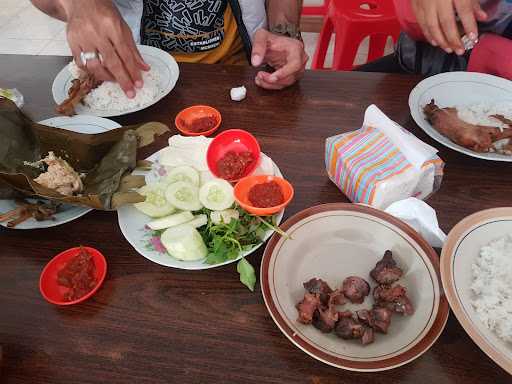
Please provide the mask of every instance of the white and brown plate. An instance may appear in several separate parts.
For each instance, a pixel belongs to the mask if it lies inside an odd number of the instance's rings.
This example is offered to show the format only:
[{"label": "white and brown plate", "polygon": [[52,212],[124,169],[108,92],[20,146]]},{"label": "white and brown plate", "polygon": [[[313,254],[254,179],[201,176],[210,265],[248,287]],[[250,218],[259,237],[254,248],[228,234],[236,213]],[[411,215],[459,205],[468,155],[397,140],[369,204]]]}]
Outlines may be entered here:
[{"label": "white and brown plate", "polygon": [[[384,212],[364,206],[340,203],[320,205],[302,211],[285,222],[281,227],[292,238],[273,236],[266,248],[262,261],[261,282],[264,299],[271,316],[284,334],[298,347],[316,359],[335,367],[357,371],[380,371],[398,367],[415,359],[430,348],[440,335],[447,321],[449,308],[441,287],[439,273],[439,259],[434,250],[409,226]],[[377,334],[374,344],[362,346],[360,342],[342,340],[334,334],[324,334],[313,327],[299,323],[295,306],[304,295],[303,283],[313,277],[322,278],[332,287],[338,287],[345,277],[352,275],[361,276],[372,284],[369,273],[387,249],[392,250],[395,259],[405,272],[400,283],[407,287],[409,296],[415,306],[415,313],[410,317],[394,316],[387,335]],[[370,308],[373,302],[368,297],[362,307]]]},{"label": "white and brown plate", "polygon": [[512,233],[512,207],[498,208],[481,211],[469,216],[456,225],[450,232],[443,248],[441,259],[441,272],[442,282],[451,308],[462,326],[475,343],[494,361],[510,374],[512,374],[512,345],[501,339],[482,322],[471,304],[472,298],[471,286],[472,282],[472,266],[479,254],[481,248],[493,241]]}]

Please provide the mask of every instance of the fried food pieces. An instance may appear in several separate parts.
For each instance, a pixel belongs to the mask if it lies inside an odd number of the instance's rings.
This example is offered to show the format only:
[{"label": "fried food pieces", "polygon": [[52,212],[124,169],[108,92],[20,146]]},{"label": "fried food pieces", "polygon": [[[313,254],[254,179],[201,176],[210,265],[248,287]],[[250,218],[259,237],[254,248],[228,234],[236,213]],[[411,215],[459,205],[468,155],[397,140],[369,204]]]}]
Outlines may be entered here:
[{"label": "fried food pieces", "polygon": [[[436,105],[433,98],[430,103],[424,106],[424,112],[427,119],[437,131],[447,137],[455,143],[476,152],[492,152],[496,151],[494,144],[498,141],[503,139],[512,138],[512,127],[502,130],[497,127],[470,124],[460,119],[456,108],[441,108]],[[510,121],[501,115],[494,115],[492,117],[503,123],[510,125]],[[508,146],[512,145],[510,142]]]}]

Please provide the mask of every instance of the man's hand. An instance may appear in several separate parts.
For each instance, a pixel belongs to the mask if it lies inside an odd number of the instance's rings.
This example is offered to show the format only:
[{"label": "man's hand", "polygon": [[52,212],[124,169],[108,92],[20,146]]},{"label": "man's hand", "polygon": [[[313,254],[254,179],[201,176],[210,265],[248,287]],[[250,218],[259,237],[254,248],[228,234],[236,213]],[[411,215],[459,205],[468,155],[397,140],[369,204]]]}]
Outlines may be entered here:
[{"label": "man's hand", "polygon": [[455,18],[455,12],[457,13],[465,33],[469,39],[476,41],[478,34],[477,21],[485,21],[488,15],[481,8],[478,0],[412,0],[411,4],[417,20],[425,36],[432,45],[439,46],[448,53],[455,53],[460,56],[465,52]]},{"label": "man's hand", "polygon": [[[100,0],[62,0],[62,4],[66,11],[67,17],[67,38],[76,63],[81,67],[94,75],[97,80],[118,82],[128,97],[133,98],[135,94],[135,89],[143,86],[141,70],[149,71],[149,66],[145,63],[140,54],[133,39],[131,31],[122,18],[114,4],[110,1]],[[80,57],[80,52],[95,52],[99,54],[102,60],[97,59],[87,61],[86,69],[83,67]]]},{"label": "man's hand", "polygon": [[257,67],[265,63],[274,68],[276,72],[270,73],[263,71],[259,71],[255,79],[255,83],[259,86],[266,89],[282,89],[293,84],[303,75],[307,62],[309,58],[304,49],[304,44],[298,40],[291,38],[275,34],[263,29],[261,29],[256,32],[253,43],[252,58],[252,66]]}]

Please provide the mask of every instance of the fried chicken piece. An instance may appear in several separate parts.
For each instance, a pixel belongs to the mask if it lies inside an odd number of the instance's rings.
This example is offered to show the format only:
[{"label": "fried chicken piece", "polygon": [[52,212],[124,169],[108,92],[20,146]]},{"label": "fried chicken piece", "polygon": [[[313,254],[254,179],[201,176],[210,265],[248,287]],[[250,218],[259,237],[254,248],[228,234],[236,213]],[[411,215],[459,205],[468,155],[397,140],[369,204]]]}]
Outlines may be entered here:
[{"label": "fried chicken piece", "polygon": [[338,313],[335,306],[345,304],[347,301],[343,294],[340,290],[336,290],[331,292],[328,297],[327,306],[324,305],[320,299],[321,304],[314,313],[313,316],[312,325],[319,330],[324,333],[328,333],[333,330],[338,320]]},{"label": "fried chicken piece", "polygon": [[379,307],[375,307],[372,309],[373,321],[373,328],[378,332],[386,334],[391,323],[392,312],[387,308]]},{"label": "fried chicken piece", "polygon": [[318,294],[321,302],[327,307],[330,295],[333,291],[326,282],[321,279],[313,278],[303,284],[304,288],[311,294]]},{"label": "fried chicken piece", "polygon": [[511,120],[500,114],[497,114],[489,116],[503,123],[504,124],[508,125],[508,128],[512,128],[512,120]]},{"label": "fried chicken piece", "polygon": [[375,268],[371,270],[370,275],[377,283],[382,284],[391,284],[399,280],[403,273],[403,271],[398,267],[396,262],[392,256],[392,251],[386,250],[384,255],[382,259],[378,262],[376,264]]},{"label": "fried chicken piece", "polygon": [[345,279],[342,284],[342,288],[344,296],[353,303],[359,304],[363,303],[365,298],[370,292],[370,285],[363,279],[359,277],[355,276],[350,276]]},{"label": "fried chicken piece", "polygon": [[338,314],[339,320],[335,328],[335,332],[337,336],[343,339],[349,340],[350,339],[361,339],[365,331],[365,327],[356,319],[355,319],[351,311],[346,311]]},{"label": "fried chicken piece", "polygon": [[330,306],[326,308],[319,308],[314,312],[312,321],[312,325],[319,330],[324,333],[328,333],[332,331],[335,327],[336,323],[338,320],[338,313],[334,306]]},{"label": "fried chicken piece", "polygon": [[348,300],[340,289],[337,289],[334,291],[329,295],[328,306],[331,306],[342,305],[346,304]]},{"label": "fried chicken piece", "polygon": [[396,299],[406,294],[406,288],[399,284],[397,284],[393,286],[380,285],[374,288],[373,295],[376,302],[380,302],[383,301],[388,302],[392,302]]},{"label": "fried chicken piece", "polygon": [[[498,127],[494,127],[470,124],[463,121],[458,116],[456,108],[439,108],[435,103],[433,98],[430,103],[424,106],[424,112],[427,119],[437,131],[444,135],[457,144],[477,152],[489,152],[496,141],[512,137],[512,129],[506,129],[502,131]],[[498,120],[500,115],[495,115]]]},{"label": "fried chicken piece", "polygon": [[386,334],[388,329],[391,322],[392,313],[389,309],[380,307],[375,307],[371,310],[365,310],[367,309],[357,311],[356,314],[360,322],[364,324],[378,332]]},{"label": "fried chicken piece", "polygon": [[57,211],[59,205],[51,202],[46,203],[40,202],[34,203],[34,204],[23,201],[18,201],[19,206],[13,210],[0,214],[0,222],[8,221],[7,227],[12,228],[25,221],[33,217],[38,221],[50,220],[54,220],[54,215]]},{"label": "fried chicken piece", "polygon": [[377,306],[381,307],[386,308],[396,313],[404,315],[412,315],[414,312],[414,308],[410,300],[406,294],[406,288],[398,284],[394,286],[387,286],[383,285],[377,286],[374,290],[373,295],[376,302]]},{"label": "fried chicken piece", "polygon": [[68,91],[68,98],[56,107],[56,112],[63,115],[70,116],[75,115],[75,108],[92,90],[102,83],[97,81],[91,74],[86,74],[83,78],[77,79],[72,79],[72,85]]},{"label": "fried chicken piece", "polygon": [[374,335],[374,329],[370,327],[364,327],[364,330],[361,338],[361,342],[363,345],[367,345],[373,343],[375,338]]},{"label": "fried chicken piece", "polygon": [[313,319],[314,314],[321,305],[319,294],[305,293],[303,300],[299,302],[296,306],[299,314],[298,321],[304,324],[311,324]]}]

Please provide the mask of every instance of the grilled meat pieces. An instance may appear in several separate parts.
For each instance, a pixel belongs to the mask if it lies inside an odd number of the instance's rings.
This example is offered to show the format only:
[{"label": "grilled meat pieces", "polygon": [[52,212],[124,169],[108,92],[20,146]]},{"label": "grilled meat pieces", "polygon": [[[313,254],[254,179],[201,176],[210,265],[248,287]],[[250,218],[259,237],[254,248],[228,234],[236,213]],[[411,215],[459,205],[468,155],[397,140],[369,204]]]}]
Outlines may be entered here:
[{"label": "grilled meat pieces", "polygon": [[69,116],[75,115],[75,107],[95,88],[101,84],[101,82],[98,82],[91,74],[87,74],[82,77],[84,78],[76,79],[72,80],[72,85],[68,91],[68,98],[56,107],[56,112],[62,115]]},{"label": "grilled meat pieces", "polygon": [[323,305],[328,305],[329,296],[333,291],[326,282],[321,279],[313,278],[303,284],[304,288],[311,294],[318,294],[321,301]]},{"label": "grilled meat pieces", "polygon": [[399,280],[403,274],[402,269],[398,267],[396,262],[393,258],[391,251],[387,250],[381,260],[377,262],[375,268],[370,272],[370,276],[379,284],[391,284]]},{"label": "grilled meat pieces", "polygon": [[351,302],[360,304],[364,302],[365,297],[369,295],[370,291],[370,285],[363,279],[359,277],[355,276],[350,276],[345,279],[342,284],[342,290],[345,297]]},{"label": "grilled meat pieces", "polygon": [[406,288],[398,284],[394,286],[379,285],[375,288],[373,294],[376,304],[377,305],[383,308],[387,308],[391,311],[404,315],[412,315],[414,312],[414,308],[410,300],[406,294]]},{"label": "grilled meat pieces", "polygon": [[320,307],[320,299],[318,294],[305,293],[303,300],[298,303],[296,307],[298,311],[299,315],[298,317],[298,321],[304,324],[311,324],[313,319],[314,312]]}]

